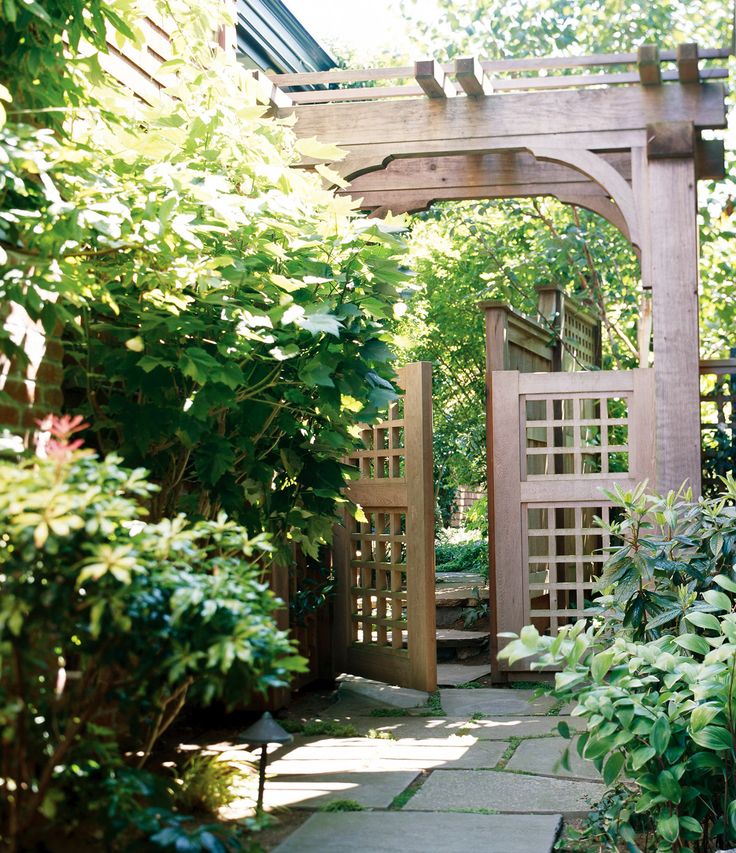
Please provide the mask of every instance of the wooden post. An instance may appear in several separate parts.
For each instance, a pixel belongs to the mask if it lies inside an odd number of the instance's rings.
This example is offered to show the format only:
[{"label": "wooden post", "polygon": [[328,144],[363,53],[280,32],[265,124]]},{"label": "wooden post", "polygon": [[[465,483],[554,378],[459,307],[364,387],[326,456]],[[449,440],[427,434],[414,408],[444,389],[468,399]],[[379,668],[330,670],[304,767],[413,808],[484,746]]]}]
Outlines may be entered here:
[{"label": "wooden post", "polygon": [[563,370],[563,348],[561,342],[565,334],[565,293],[558,285],[542,285],[537,288],[538,312],[550,322],[557,332],[558,336],[553,345],[553,356],[552,363],[550,368],[552,372],[558,372]]},{"label": "wooden post", "polygon": [[432,691],[436,688],[435,580],[433,451],[432,440],[432,366],[428,361],[409,364],[405,369],[405,398],[404,407],[407,493],[406,540],[407,553],[411,555],[411,574],[407,581],[410,587],[407,603],[409,630],[408,643],[412,681],[420,689]]},{"label": "wooden post", "polygon": [[701,492],[698,297],[698,234],[696,218],[696,180],[693,154],[684,157],[682,134],[669,157],[661,145],[654,146],[642,160],[635,174],[635,187],[641,218],[647,222],[642,249],[642,275],[644,286],[652,289],[656,415],[657,484],[660,491],[676,490],[687,480],[697,496]]},{"label": "wooden post", "polygon": [[488,531],[488,562],[489,624],[490,632],[489,643],[492,675],[494,679],[505,680],[505,676],[499,674],[497,661],[498,645],[498,608],[497,593],[496,532],[493,442],[493,371],[507,370],[509,361],[508,346],[508,311],[493,302],[482,302],[478,305],[485,314],[486,355],[486,468]]}]

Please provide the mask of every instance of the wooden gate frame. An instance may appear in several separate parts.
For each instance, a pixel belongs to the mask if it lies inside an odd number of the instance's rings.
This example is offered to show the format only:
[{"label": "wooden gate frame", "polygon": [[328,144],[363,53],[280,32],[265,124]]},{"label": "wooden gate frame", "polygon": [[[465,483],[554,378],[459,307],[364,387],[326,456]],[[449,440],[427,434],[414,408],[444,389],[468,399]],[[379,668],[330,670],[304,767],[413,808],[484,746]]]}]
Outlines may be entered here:
[{"label": "wooden gate frame", "polygon": [[[492,665],[495,671],[528,670],[528,660],[512,666],[497,660],[498,632],[517,632],[545,612],[531,608],[529,590],[530,566],[547,566],[548,579],[538,584],[550,594],[550,629],[554,635],[560,618],[579,618],[584,614],[580,600],[592,587],[590,574],[603,563],[610,539],[594,525],[591,512],[583,524],[584,511],[593,508],[607,515],[610,503],[600,489],[617,486],[626,491],[645,481],[656,489],[654,463],[653,371],[649,368],[624,371],[529,373],[507,370],[494,373],[493,420],[492,479],[495,484],[494,536],[489,549],[495,582],[490,590]],[[559,531],[553,519],[529,532],[526,510],[550,511],[572,511],[577,519],[572,529]],[[561,610],[553,604],[562,589],[576,595],[576,610]],[[622,452],[627,455],[627,471],[609,473],[609,458]],[[626,416],[612,416],[607,409],[608,399],[627,399]],[[556,566],[575,563],[575,581],[560,583]],[[584,472],[584,457],[600,456],[601,473]],[[624,426],[627,440],[620,445],[610,443],[608,432]],[[537,404],[545,402],[544,418],[529,418],[526,403]],[[545,472],[527,473],[529,461],[546,459]],[[552,400],[569,400],[571,411],[554,413]],[[584,442],[582,433],[584,429],[598,430],[598,444]],[[598,416],[585,415],[582,401],[598,403]],[[541,447],[530,446],[528,431],[542,431]],[[529,551],[532,539],[546,546],[534,555]],[[568,429],[572,441],[560,441],[553,432],[561,432]],[[591,550],[586,537],[600,539]]]},{"label": "wooden gate frame", "polygon": [[[697,494],[701,488],[699,390],[697,179],[724,177],[723,144],[717,140],[702,140],[702,131],[726,127],[725,89],[717,80],[728,77],[727,69],[712,64],[730,55],[727,49],[700,49],[694,44],[681,44],[676,51],[659,51],[655,45],[644,45],[632,53],[578,57],[557,57],[483,61],[467,58],[443,65],[428,59],[407,67],[272,75],[270,96],[278,115],[296,117],[296,134],[337,143],[348,156],[332,166],[351,183],[348,192],[378,214],[423,209],[436,200],[550,195],[594,210],[617,225],[640,255],[643,287],[652,288],[657,430],[657,479],[661,489],[677,488],[687,479]],[[379,81],[371,88],[335,88],[365,81]],[[382,86],[386,81],[414,78],[412,85]]]},{"label": "wooden gate frame", "polygon": [[[333,544],[333,562],[337,584],[335,610],[334,655],[338,672],[348,672],[395,685],[432,692],[437,686],[435,617],[434,497],[432,433],[432,365],[428,362],[415,362],[399,370],[397,385],[404,391],[399,401],[389,404],[388,419],[362,429],[364,449],[358,449],[346,460],[360,470],[362,476],[348,487],[346,495],[363,509],[369,523],[357,523],[349,511],[345,511],[343,525],[336,527]],[[376,634],[375,641],[365,641],[366,630]],[[370,613],[364,612],[368,600]]]}]

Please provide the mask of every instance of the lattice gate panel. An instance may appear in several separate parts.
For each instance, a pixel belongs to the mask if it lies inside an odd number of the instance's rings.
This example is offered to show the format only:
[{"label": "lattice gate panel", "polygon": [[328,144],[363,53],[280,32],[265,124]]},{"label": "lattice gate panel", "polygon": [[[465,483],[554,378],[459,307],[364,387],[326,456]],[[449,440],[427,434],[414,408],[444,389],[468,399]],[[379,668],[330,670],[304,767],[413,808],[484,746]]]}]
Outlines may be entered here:
[{"label": "lattice gate panel", "polygon": [[[653,370],[638,370],[622,372],[597,372],[522,374],[512,371],[493,372],[493,433],[494,521],[492,535],[492,583],[496,592],[497,630],[517,633],[526,624],[534,624],[540,632],[554,634],[559,627],[585,616],[596,577],[600,574],[611,538],[596,522],[597,517],[608,523],[617,511],[603,493],[617,483],[625,490],[646,479],[654,486]],[[512,667],[523,670],[525,663]]]},{"label": "lattice gate panel", "polygon": [[351,484],[347,495],[363,509],[363,519],[358,521],[346,512],[344,526],[336,530],[334,552],[339,596],[336,618],[336,649],[339,665],[347,672],[417,689],[432,690],[436,687],[436,659],[434,581],[434,499],[431,420],[431,364],[415,362],[399,371],[399,386],[404,390],[401,398],[389,406],[386,420],[361,430],[362,447],[345,460],[360,471],[360,479]]}]

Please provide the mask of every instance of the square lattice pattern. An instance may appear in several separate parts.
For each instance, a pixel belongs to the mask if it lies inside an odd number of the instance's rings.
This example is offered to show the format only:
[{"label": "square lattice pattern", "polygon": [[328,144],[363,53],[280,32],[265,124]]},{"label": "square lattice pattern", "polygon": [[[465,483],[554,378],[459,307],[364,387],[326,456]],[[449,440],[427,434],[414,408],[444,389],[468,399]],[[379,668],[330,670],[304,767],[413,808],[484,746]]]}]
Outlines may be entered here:
[{"label": "square lattice pattern", "polygon": [[404,402],[401,398],[389,404],[388,419],[375,425],[364,427],[361,431],[361,440],[365,449],[354,451],[347,460],[348,464],[353,465],[360,469],[361,480],[382,479],[402,479],[405,475],[405,445],[403,409]]},{"label": "square lattice pattern", "polygon": [[719,367],[703,373],[701,377],[701,414],[703,473],[703,491],[705,495],[713,495],[719,492],[721,485],[719,478],[736,467],[736,364],[731,367]]},{"label": "square lattice pattern", "polygon": [[350,592],[352,623],[352,643],[375,645],[401,650],[406,642],[408,625],[406,613],[407,603],[406,523],[406,512],[365,509],[367,522],[354,522],[354,529],[351,533]]},{"label": "square lattice pattern", "polygon": [[[364,507],[366,522],[352,522],[350,562],[351,642],[402,650],[406,644],[408,627],[407,614],[406,507],[378,508]],[[347,461],[360,469],[361,481],[378,480],[403,480],[405,476],[404,402],[402,397],[389,405],[387,420],[361,430],[363,449],[354,452]]]},{"label": "square lattice pattern", "polygon": [[538,504],[527,506],[525,516],[526,561],[528,568],[528,616],[541,633],[554,634],[559,627],[583,617],[590,601],[595,577],[600,575],[611,541],[609,534],[595,523],[598,517],[605,523],[615,520],[617,510],[603,503],[582,505]]},{"label": "square lattice pattern", "polygon": [[593,396],[581,394],[553,395],[528,395],[522,399],[522,437],[524,444],[525,469],[524,473],[527,480],[567,477],[596,476],[605,478],[629,472],[628,396]]}]

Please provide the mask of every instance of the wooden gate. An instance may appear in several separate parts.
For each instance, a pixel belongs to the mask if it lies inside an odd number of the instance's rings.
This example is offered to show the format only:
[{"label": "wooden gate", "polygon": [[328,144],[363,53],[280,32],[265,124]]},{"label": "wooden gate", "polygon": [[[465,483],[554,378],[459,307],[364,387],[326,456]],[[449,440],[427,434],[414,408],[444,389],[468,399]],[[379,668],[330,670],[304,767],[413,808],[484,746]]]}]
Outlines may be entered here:
[{"label": "wooden gate", "polygon": [[362,430],[363,450],[356,451],[347,461],[360,469],[361,477],[348,488],[348,497],[362,507],[366,520],[358,522],[346,512],[344,526],[336,529],[334,544],[334,564],[338,587],[335,619],[336,663],[342,671],[397,685],[430,691],[436,688],[434,505],[432,439],[431,363],[412,363],[400,370],[398,383],[404,394],[390,406],[386,420]]},{"label": "wooden gate", "polygon": [[[491,593],[495,592],[493,640],[497,631],[519,632],[524,625],[533,624],[543,633],[555,633],[558,627],[581,618],[590,599],[594,576],[599,575],[610,537],[594,523],[596,516],[609,521],[613,509],[600,490],[612,488],[615,483],[626,490],[645,480],[655,486],[654,370],[638,369],[630,371],[608,371],[532,374],[513,371],[492,372],[492,421],[493,499],[491,541]],[[500,670],[522,670],[529,667],[521,662],[510,667],[504,662]]]}]

